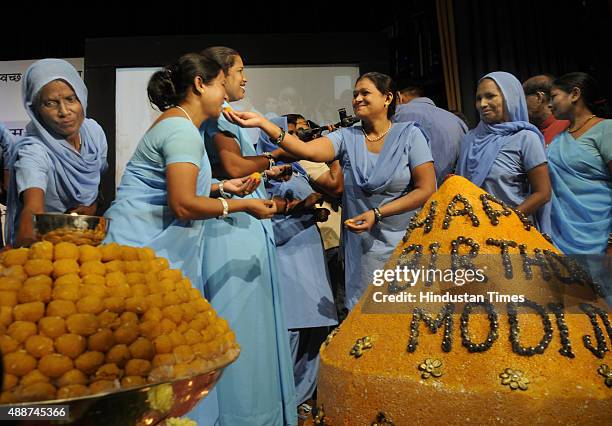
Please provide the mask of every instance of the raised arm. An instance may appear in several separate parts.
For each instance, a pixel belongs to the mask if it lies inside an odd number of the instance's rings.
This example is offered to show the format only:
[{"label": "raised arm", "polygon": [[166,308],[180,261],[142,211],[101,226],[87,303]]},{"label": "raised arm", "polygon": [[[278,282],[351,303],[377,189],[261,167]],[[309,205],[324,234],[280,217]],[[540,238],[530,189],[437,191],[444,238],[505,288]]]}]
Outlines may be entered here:
[{"label": "raised arm", "polygon": [[[335,159],[335,152],[331,140],[326,137],[317,138],[307,143],[302,142],[296,136],[285,133],[280,145],[285,151],[299,159],[304,159],[317,162],[328,162]],[[232,110],[223,112],[227,119],[243,127],[259,127],[273,140],[278,140],[279,136],[284,133],[279,127],[260,115],[252,112],[240,112]]]}]

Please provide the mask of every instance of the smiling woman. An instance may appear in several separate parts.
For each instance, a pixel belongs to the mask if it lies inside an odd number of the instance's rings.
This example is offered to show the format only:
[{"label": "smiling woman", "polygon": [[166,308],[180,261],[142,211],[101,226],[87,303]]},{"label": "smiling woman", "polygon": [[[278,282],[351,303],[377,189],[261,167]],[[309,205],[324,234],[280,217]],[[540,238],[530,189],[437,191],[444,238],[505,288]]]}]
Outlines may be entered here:
[{"label": "smiling woman", "polygon": [[87,105],[87,89],[74,67],[65,61],[57,59],[43,59],[32,64],[25,73],[22,94],[24,106],[32,121],[26,126],[27,136],[16,142],[9,155],[8,165],[10,170],[6,228],[8,243],[18,246],[28,245],[35,240],[32,224],[32,214],[47,212],[74,212],[93,215],[97,209],[98,188],[101,174],[106,168],[107,143],[103,130],[93,119],[85,118]]},{"label": "smiling woman", "polygon": [[476,94],[476,107],[480,114],[481,122],[463,138],[456,173],[467,178],[475,184],[528,216],[533,215],[539,230],[546,233],[550,233],[550,206],[551,188],[546,161],[543,136],[535,126],[529,123],[525,96],[520,82],[511,74],[504,72],[494,72],[486,75],[479,81]]}]

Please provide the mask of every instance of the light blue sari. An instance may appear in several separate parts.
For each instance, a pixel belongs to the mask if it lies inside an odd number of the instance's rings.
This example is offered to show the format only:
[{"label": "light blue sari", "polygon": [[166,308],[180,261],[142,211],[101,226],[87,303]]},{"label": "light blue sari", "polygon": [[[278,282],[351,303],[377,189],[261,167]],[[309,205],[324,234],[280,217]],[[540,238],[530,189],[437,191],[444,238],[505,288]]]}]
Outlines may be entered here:
[{"label": "light blue sari", "polygon": [[[140,247],[145,246],[153,248],[157,255],[168,259],[172,268],[179,269],[190,278],[194,286],[202,290],[200,246],[200,242],[204,220],[178,220],[168,205],[168,197],[166,175],[166,164],[142,160],[143,156],[139,156],[140,146],[126,167],[115,199],[104,216],[111,218],[108,235],[105,241]],[[202,196],[209,196],[211,187],[211,169],[203,145],[200,145],[201,164],[197,180],[197,195]],[[143,139],[154,133],[158,138],[169,137],[177,126],[185,127],[186,119],[173,117],[160,121],[144,135]],[[197,130],[193,125],[193,131],[197,136]]]},{"label": "light blue sari", "polygon": [[[332,142],[336,155],[343,169],[344,182],[343,205],[342,215],[344,220],[381,206],[406,194],[412,190],[411,177],[411,170],[424,163],[433,161],[431,153],[426,137],[414,122],[394,123],[386,138],[381,152],[377,154],[368,151],[363,133],[360,126],[345,128],[327,135]],[[373,270],[382,268],[393,250],[404,234],[410,219],[414,214],[415,210],[384,218],[368,232],[357,234],[342,228],[342,239],[344,243],[346,305],[350,310],[355,306],[373,278]]]},{"label": "light blue sari", "polygon": [[[204,229],[202,256],[204,288],[205,295],[220,316],[228,320],[241,348],[241,354],[238,360],[227,368],[215,390],[219,411],[218,424],[231,426],[254,425],[295,425],[297,421],[292,362],[282,306],[281,287],[284,283],[279,280],[271,220],[258,220],[245,213],[233,213],[223,220],[206,221]],[[212,140],[215,134],[221,131],[229,132],[234,135],[243,156],[253,156],[257,154],[247,132],[221,117],[218,121],[208,120],[201,128],[212,164],[218,163],[219,159]],[[267,198],[262,181],[259,188],[246,198]],[[211,396],[202,404],[204,416],[208,404],[213,403]],[[196,418],[192,412],[190,418]]]},{"label": "light blue sari", "polygon": [[[602,254],[606,252],[608,235],[612,230],[612,179],[607,166],[612,150],[612,120],[605,120],[594,126],[576,141],[567,131],[558,135],[547,151],[551,181],[553,189],[551,221],[552,221],[552,231],[551,236],[556,246],[566,254]],[[607,152],[598,154],[594,144],[603,137],[607,139]]]}]

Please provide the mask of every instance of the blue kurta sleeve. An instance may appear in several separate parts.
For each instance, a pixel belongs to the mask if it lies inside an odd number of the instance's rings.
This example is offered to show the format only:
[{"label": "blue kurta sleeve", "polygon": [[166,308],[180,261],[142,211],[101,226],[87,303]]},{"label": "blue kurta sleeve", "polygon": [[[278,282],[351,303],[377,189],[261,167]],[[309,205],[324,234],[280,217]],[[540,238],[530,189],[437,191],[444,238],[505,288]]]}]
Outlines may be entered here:
[{"label": "blue kurta sleeve", "polygon": [[17,187],[17,194],[21,194],[24,191],[31,188],[39,188],[46,192],[48,183],[48,176],[51,166],[49,157],[41,146],[34,144],[30,144],[22,147],[17,154],[18,158],[14,165]]},{"label": "blue kurta sleeve", "polygon": [[335,154],[335,158],[337,159],[342,156],[343,152],[345,151],[344,146],[344,140],[342,130],[338,130],[325,135],[331,142],[333,146]]},{"label": "blue kurta sleeve", "polygon": [[198,132],[191,124],[187,123],[175,126],[164,140],[162,147],[162,154],[166,165],[182,162],[186,162],[194,164],[199,168],[201,167],[201,161],[204,154],[204,149],[203,142]]},{"label": "blue kurta sleeve", "polygon": [[521,151],[523,159],[524,168],[526,172],[544,163],[547,163],[547,159],[543,144],[536,134],[530,131],[521,131],[520,133],[523,137]]},{"label": "blue kurta sleeve", "polygon": [[604,120],[606,121],[600,125],[604,126],[601,137],[595,140],[595,145],[601,156],[605,164],[606,164],[612,161],[612,120]]},{"label": "blue kurta sleeve", "polygon": [[413,126],[410,136],[411,136],[409,156],[409,163],[410,169],[414,169],[418,166],[427,162],[432,162],[433,160],[432,154],[426,139],[421,130]]}]

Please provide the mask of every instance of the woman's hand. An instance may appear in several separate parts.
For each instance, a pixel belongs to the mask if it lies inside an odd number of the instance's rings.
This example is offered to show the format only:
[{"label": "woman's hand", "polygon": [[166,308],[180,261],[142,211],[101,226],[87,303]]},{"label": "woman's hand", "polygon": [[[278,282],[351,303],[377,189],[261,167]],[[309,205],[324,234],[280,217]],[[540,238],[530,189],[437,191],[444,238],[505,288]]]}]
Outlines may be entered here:
[{"label": "woman's hand", "polygon": [[289,164],[285,164],[281,165],[276,165],[265,171],[266,176],[270,179],[283,182],[290,180],[293,172],[292,166]]},{"label": "woman's hand", "polygon": [[223,109],[223,114],[227,120],[244,128],[251,128],[260,127],[268,120],[263,117],[255,112],[243,111],[238,111],[231,109]]},{"label": "woman's hand", "polygon": [[87,206],[80,205],[74,208],[70,209],[66,211],[67,214],[74,213],[76,213],[80,215],[84,215],[95,216],[97,212],[97,202],[95,202],[91,205]]},{"label": "woman's hand", "polygon": [[330,212],[331,211],[325,208],[316,208],[314,211],[314,218],[316,222],[326,222],[328,219]]},{"label": "woman's hand", "polygon": [[375,223],[375,213],[371,210],[367,211],[350,219],[345,220],[344,225],[349,231],[354,232],[358,234],[371,230]]},{"label": "woman's hand", "polygon": [[323,195],[315,192],[308,195],[304,200],[292,200],[288,202],[285,210],[286,214],[292,214],[305,212],[314,210],[316,204],[322,202]]},{"label": "woman's hand", "polygon": [[231,194],[241,197],[248,195],[255,191],[259,184],[259,181],[255,179],[250,176],[245,177],[226,180],[223,185],[224,191]]},{"label": "woman's hand", "polygon": [[245,212],[258,219],[267,219],[272,217],[277,212],[275,203],[271,200],[257,199],[248,199],[247,202],[248,202]]}]

